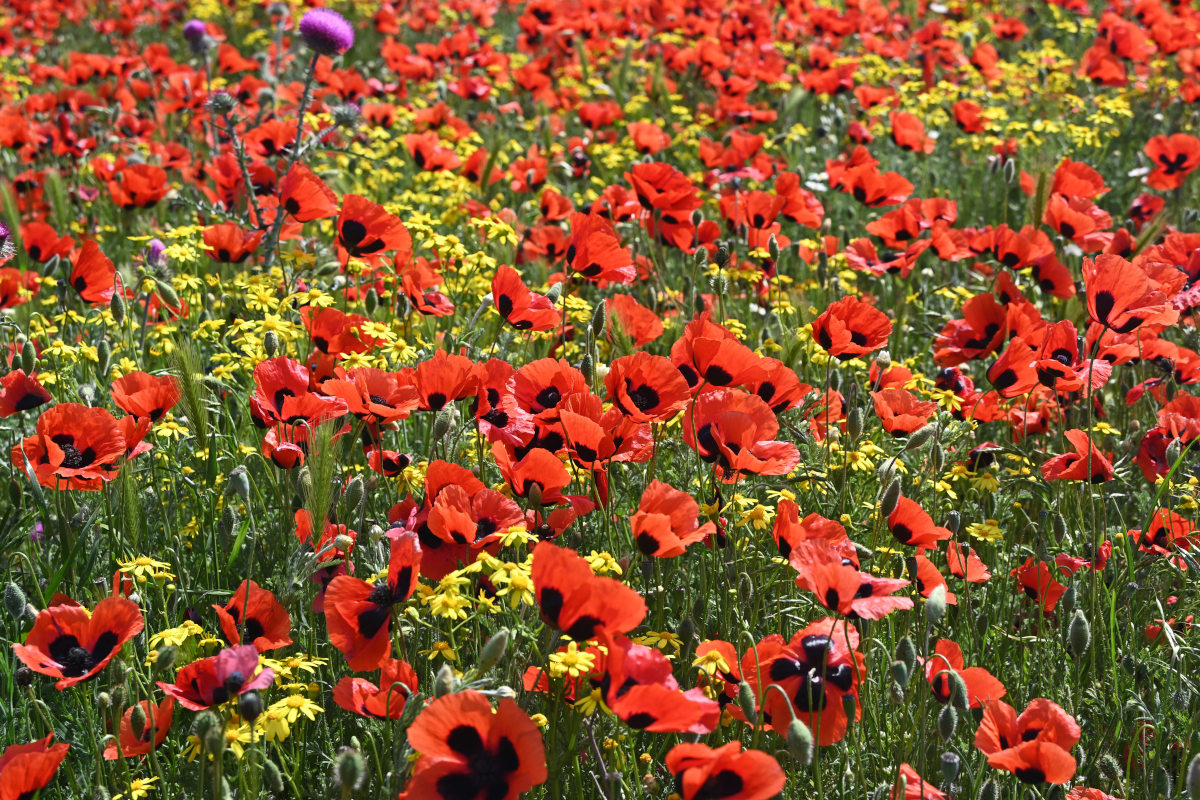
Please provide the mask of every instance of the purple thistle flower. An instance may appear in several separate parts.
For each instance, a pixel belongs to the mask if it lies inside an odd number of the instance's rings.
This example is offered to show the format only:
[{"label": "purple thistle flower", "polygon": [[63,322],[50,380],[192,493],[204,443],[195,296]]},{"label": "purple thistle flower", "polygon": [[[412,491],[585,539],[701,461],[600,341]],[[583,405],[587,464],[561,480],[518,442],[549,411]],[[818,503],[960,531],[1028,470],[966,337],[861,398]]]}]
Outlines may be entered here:
[{"label": "purple thistle flower", "polygon": [[165,254],[166,246],[161,240],[155,238],[150,240],[146,256],[146,261],[151,265],[157,267],[161,267],[166,265],[167,261]]},{"label": "purple thistle flower", "polygon": [[183,38],[189,42],[195,43],[201,40],[206,34],[206,26],[204,22],[197,19],[193,19],[186,23],[183,29]]},{"label": "purple thistle flower", "polygon": [[0,261],[4,261],[12,257],[15,253],[15,244],[11,229],[4,223],[0,221]]},{"label": "purple thistle flower", "polygon": [[354,44],[354,29],[342,15],[330,9],[317,8],[307,11],[300,22],[299,31],[309,48],[321,55],[334,55],[349,50]]}]

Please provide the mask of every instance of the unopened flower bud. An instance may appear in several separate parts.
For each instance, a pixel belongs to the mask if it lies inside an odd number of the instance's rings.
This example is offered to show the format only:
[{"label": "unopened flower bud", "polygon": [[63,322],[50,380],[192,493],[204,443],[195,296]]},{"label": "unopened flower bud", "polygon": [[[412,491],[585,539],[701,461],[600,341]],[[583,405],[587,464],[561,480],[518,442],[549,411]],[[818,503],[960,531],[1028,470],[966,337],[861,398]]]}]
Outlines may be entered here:
[{"label": "unopened flower bud", "polygon": [[885,488],[880,504],[880,512],[883,517],[888,517],[897,509],[901,491],[901,485],[899,479],[895,479]]},{"label": "unopened flower bud", "polygon": [[10,581],[5,584],[3,591],[3,601],[5,609],[13,619],[19,622],[25,617],[28,604],[26,596],[20,586],[14,582]]},{"label": "unopened flower bud", "polygon": [[931,625],[936,625],[944,618],[946,611],[946,590],[945,585],[939,585],[933,589],[927,599],[925,606],[926,617]]},{"label": "unopened flower bud", "polygon": [[27,340],[22,347],[20,361],[21,367],[27,375],[32,373],[36,369],[38,360],[35,346],[31,340]]},{"label": "unopened flower bud", "polygon": [[1068,642],[1071,653],[1077,658],[1086,653],[1091,643],[1091,634],[1090,625],[1082,609],[1076,609],[1068,627]]},{"label": "unopened flower bud", "polygon": [[342,798],[347,798],[355,791],[360,788],[366,775],[365,761],[360,752],[352,748],[348,748],[341,751],[335,760],[333,777],[335,787],[341,791]]},{"label": "unopened flower bud", "polygon": [[138,703],[132,707],[130,714],[130,720],[131,730],[136,738],[141,739],[146,729],[147,719],[147,715],[143,703]]},{"label": "unopened flower bud", "polygon": [[281,342],[279,336],[275,331],[268,331],[263,338],[263,350],[268,359],[273,358],[279,354]]},{"label": "unopened flower bud", "polygon": [[120,292],[114,292],[109,304],[109,308],[115,322],[118,326],[123,324],[126,314],[126,307],[124,298]]},{"label": "unopened flower bud", "polygon": [[758,715],[757,706],[757,702],[754,691],[750,684],[743,679],[739,684],[738,691],[738,703],[739,707],[751,725],[757,724]]},{"label": "unopened flower bud", "polygon": [[954,707],[950,705],[944,705],[939,713],[937,723],[938,733],[943,742],[949,742],[954,736],[956,729],[958,720],[958,716]]},{"label": "unopened flower bud", "polygon": [[488,671],[502,660],[506,652],[510,633],[507,628],[501,628],[498,632],[492,635],[485,644],[482,650],[476,670],[480,673]]},{"label": "unopened flower bud", "polygon": [[438,672],[435,678],[434,687],[434,696],[435,698],[444,696],[453,692],[455,684],[455,677],[453,668],[447,663],[443,663]]},{"label": "unopened flower bud", "polygon": [[167,645],[158,651],[153,666],[154,673],[163,673],[168,671],[173,667],[177,657],[177,650],[175,646],[171,645]]},{"label": "unopened flower bud", "polygon": [[814,741],[810,728],[799,718],[794,718],[788,726],[786,737],[788,750],[799,763],[806,766],[812,762]]}]

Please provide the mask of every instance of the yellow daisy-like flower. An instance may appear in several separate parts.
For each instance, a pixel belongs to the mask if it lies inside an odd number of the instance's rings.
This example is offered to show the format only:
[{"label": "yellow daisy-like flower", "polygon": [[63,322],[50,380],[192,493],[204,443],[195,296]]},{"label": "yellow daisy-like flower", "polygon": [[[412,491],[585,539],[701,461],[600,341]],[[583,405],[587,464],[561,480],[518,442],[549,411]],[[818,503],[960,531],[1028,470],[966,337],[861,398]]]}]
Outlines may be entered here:
[{"label": "yellow daisy-like flower", "polygon": [[971,537],[988,542],[995,542],[1003,540],[1003,533],[999,526],[997,521],[993,519],[989,519],[984,522],[968,524],[966,531]]},{"label": "yellow daisy-like flower", "polygon": [[190,637],[201,635],[205,633],[199,625],[190,620],[186,620],[179,626],[161,631],[152,635],[149,642],[151,648],[156,648],[162,645],[179,646]]},{"label": "yellow daisy-like flower", "polygon": [[426,655],[430,661],[440,657],[448,661],[458,661],[457,653],[449,643],[445,642],[438,642],[433,644],[430,649],[418,651],[422,655]]},{"label": "yellow daisy-like flower", "polygon": [[279,711],[285,715],[288,723],[294,723],[302,716],[312,721],[316,721],[316,714],[323,713],[324,709],[303,694],[289,694],[288,696],[272,704],[268,710]]},{"label": "yellow daisy-like flower", "polygon": [[118,567],[122,573],[135,577],[149,577],[157,572],[169,570],[171,564],[159,561],[147,556],[136,556],[125,561],[118,561]]},{"label": "yellow daisy-like flower", "polygon": [[136,800],[147,797],[150,793],[156,789],[155,784],[159,779],[158,775],[153,777],[134,779],[129,785],[128,792],[118,794],[113,796],[112,800]]},{"label": "yellow daisy-like flower", "polygon": [[550,655],[548,671],[553,677],[561,677],[566,675],[574,678],[589,673],[594,665],[595,659],[594,654],[579,650],[578,644],[573,641],[568,644],[566,652],[557,652]]},{"label": "yellow daisy-like flower", "polygon": [[680,652],[682,644],[682,640],[675,634],[668,632],[661,632],[649,631],[644,635],[634,638],[633,641],[638,644],[654,647],[664,652],[670,649],[675,652],[667,655],[669,659]]}]

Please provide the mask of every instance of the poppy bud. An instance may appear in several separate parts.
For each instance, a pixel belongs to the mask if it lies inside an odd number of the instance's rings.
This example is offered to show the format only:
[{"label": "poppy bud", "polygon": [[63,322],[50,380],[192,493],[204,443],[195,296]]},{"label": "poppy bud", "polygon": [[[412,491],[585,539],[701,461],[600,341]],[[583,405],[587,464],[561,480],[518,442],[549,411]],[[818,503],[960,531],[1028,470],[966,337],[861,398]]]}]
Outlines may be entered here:
[{"label": "poppy bud", "polygon": [[[1123,771],[1118,760],[1110,754],[1105,754],[1098,759],[1097,764],[1097,768],[1100,774],[1111,782],[1120,782],[1123,778]],[[1197,769],[1197,784],[1196,788],[1200,790],[1200,767],[1197,766],[1197,760],[1200,760],[1200,755],[1193,760],[1192,767]],[[1192,786],[1191,775],[1192,769],[1189,767],[1189,774],[1188,785]]]},{"label": "poppy bud", "polygon": [[433,428],[433,436],[435,441],[439,441],[447,436],[451,429],[457,421],[457,411],[453,405],[447,405],[440,410],[436,416]]},{"label": "poppy bud", "polygon": [[261,698],[257,691],[250,691],[242,694],[238,697],[238,711],[241,718],[247,722],[252,723],[256,720],[263,710]]},{"label": "poppy bud", "polygon": [[22,665],[16,669],[14,675],[15,681],[17,686],[23,688],[30,686],[33,682],[34,672],[27,666]]},{"label": "poppy bud", "polygon": [[854,546],[856,554],[861,562],[869,561],[874,555],[874,551],[862,544],[855,542]]},{"label": "poppy bud", "polygon": [[244,467],[237,467],[228,474],[227,478],[225,492],[227,496],[236,495],[241,498],[243,502],[248,501],[250,488],[248,474]]},{"label": "poppy bud", "polygon": [[556,283],[550,286],[545,295],[552,305],[557,303],[561,296],[563,291],[563,283]]},{"label": "poppy bud", "polygon": [[358,106],[352,103],[343,103],[333,107],[331,114],[334,125],[343,129],[352,129],[358,126],[361,120],[361,112]]},{"label": "poppy bud", "polygon": [[237,100],[230,92],[219,90],[212,94],[207,103],[208,108],[213,115],[220,116],[225,116],[231,114],[237,106]]},{"label": "poppy bud", "polygon": [[313,492],[313,480],[311,472],[307,465],[300,468],[297,481],[300,497],[306,500],[312,496]]},{"label": "poppy bud", "polygon": [[18,622],[22,620],[25,616],[28,603],[25,594],[18,584],[10,581],[5,584],[3,592],[3,601],[6,611]]},{"label": "poppy bud", "polygon": [[880,512],[883,517],[888,517],[896,510],[900,496],[901,490],[900,480],[894,479],[884,490],[880,505]]},{"label": "poppy bud", "polygon": [[944,780],[948,783],[954,781],[959,773],[961,768],[961,759],[959,755],[953,752],[944,752],[941,756],[941,770]]},{"label": "poppy bud", "polygon": [[977,637],[982,640],[985,636],[990,626],[990,619],[987,611],[983,611],[975,618],[975,629]]},{"label": "poppy bud", "polygon": [[925,445],[933,436],[937,430],[936,422],[924,426],[913,432],[905,444],[904,451],[910,452],[918,449]]},{"label": "poppy bud", "polygon": [[237,511],[232,505],[226,505],[222,511],[218,525],[218,531],[223,537],[227,538],[231,537],[239,522]]},{"label": "poppy bud", "polygon": [[477,668],[478,674],[488,671],[502,660],[506,653],[510,631],[506,628],[502,628],[488,639],[482,650]]},{"label": "poppy bud", "polygon": [[1076,609],[1068,627],[1068,642],[1071,653],[1077,658],[1087,652],[1091,642],[1091,634],[1090,625],[1082,609]]},{"label": "poppy bud", "polygon": [[130,720],[131,730],[136,738],[142,738],[146,728],[147,718],[146,712],[144,706],[140,703],[134,705],[130,713]]},{"label": "poppy bud", "polygon": [[158,651],[153,667],[154,673],[161,673],[169,671],[174,665],[177,655],[176,646],[169,645]]},{"label": "poppy bud", "polygon": [[739,682],[738,697],[738,704],[746,718],[752,726],[757,724],[758,715],[757,708],[757,701],[753,689],[747,681],[743,680]]},{"label": "poppy bud", "polygon": [[1005,182],[1011,184],[1015,180],[1016,172],[1016,162],[1012,159],[1005,161],[1003,169]]},{"label": "poppy bud", "polygon": [[223,726],[219,717],[211,711],[206,710],[198,714],[193,721],[192,732],[200,741],[203,747],[210,753],[219,753],[224,743]]},{"label": "poppy bud", "polygon": [[279,794],[284,792],[285,786],[282,774],[279,767],[270,759],[266,758],[263,762],[263,768],[262,770],[266,784],[272,792]]},{"label": "poppy bud", "polygon": [[353,792],[360,788],[366,773],[364,757],[358,751],[352,748],[348,748],[341,751],[335,760],[333,777],[335,786],[340,789],[342,799],[349,798]]},{"label": "poppy bud", "polygon": [[1056,542],[1063,542],[1066,536],[1066,526],[1065,519],[1061,513],[1054,513],[1052,520],[1052,529]]},{"label": "poppy bud", "polygon": [[97,376],[103,376],[108,373],[111,357],[111,347],[107,338],[102,338],[97,345],[97,359],[96,372]]},{"label": "poppy bud", "polygon": [[956,730],[958,719],[957,713],[953,706],[949,705],[944,705],[939,713],[937,723],[938,733],[943,742],[949,742],[954,736]]},{"label": "poppy bud", "polygon": [[898,705],[904,702],[905,696],[904,687],[892,680],[890,687],[890,698],[892,702]]},{"label": "poppy bud", "polygon": [[586,381],[590,384],[594,383],[595,379],[595,363],[591,353],[587,353],[582,357],[580,364],[580,371],[584,376]]},{"label": "poppy bud", "polygon": [[917,660],[917,651],[913,642],[910,637],[904,636],[897,644],[895,656],[896,660],[903,662],[907,668],[910,674],[914,671]]},{"label": "poppy bud", "polygon": [[722,244],[717,249],[714,260],[718,267],[723,268],[728,264],[730,256],[728,248]]},{"label": "poppy bud", "polygon": [[37,356],[35,348],[31,340],[27,340],[22,347],[20,359],[21,367],[27,375],[32,373],[37,365]]},{"label": "poppy bud", "polygon": [[723,275],[719,273],[710,277],[710,289],[719,297],[724,297],[728,291],[728,279]]},{"label": "poppy bud", "polygon": [[95,700],[98,708],[102,715],[109,708],[112,706],[112,697],[107,691],[101,691],[97,693]]},{"label": "poppy bud", "polygon": [[892,364],[892,359],[889,350],[885,349],[880,351],[879,351],[875,358],[875,361],[880,371],[888,370]]},{"label": "poppy bud", "polygon": [[806,766],[811,763],[813,755],[813,738],[810,728],[801,720],[795,717],[788,726],[786,737],[787,747],[792,756],[802,765]]},{"label": "poppy bud", "polygon": [[595,337],[599,337],[604,332],[607,320],[606,311],[606,303],[604,299],[601,299],[594,308],[590,324],[590,330]]},{"label": "poppy bud", "polygon": [[694,264],[698,267],[703,267],[707,265],[709,257],[707,249],[699,246],[693,255]]},{"label": "poppy bud", "polygon": [[1170,798],[1172,794],[1172,779],[1171,775],[1167,769],[1163,767],[1159,767],[1156,776],[1155,787],[1157,795],[1164,798]]},{"label": "poppy bud", "polygon": [[1186,776],[1186,786],[1189,796],[1195,800],[1200,799],[1200,753],[1193,758],[1189,764]]},{"label": "poppy bud", "polygon": [[930,625],[935,625],[942,620],[946,612],[946,590],[945,585],[939,585],[933,589],[927,599],[925,606],[925,613]]},{"label": "poppy bud", "polygon": [[346,508],[352,513],[357,511],[363,500],[365,492],[362,477],[355,475],[347,485],[343,497],[343,502]]},{"label": "poppy bud", "polygon": [[677,630],[677,635],[680,641],[681,648],[685,651],[688,649],[695,635],[695,625],[690,616],[685,616],[682,620]]},{"label": "poppy bud", "polygon": [[862,435],[864,427],[864,413],[862,407],[856,407],[850,410],[847,420],[847,435],[852,443],[856,441]]},{"label": "poppy bud", "polygon": [[536,507],[542,507],[542,494],[541,485],[534,483],[528,487],[527,496],[531,506]]},{"label": "poppy bud", "polygon": [[907,686],[910,678],[910,673],[906,664],[903,661],[897,660],[891,663],[891,673],[895,681],[902,686]]},{"label": "poppy bud", "polygon": [[268,359],[273,358],[279,353],[280,345],[280,339],[278,335],[275,331],[268,331],[265,335],[263,341],[263,346],[264,352]]},{"label": "poppy bud", "polygon": [[857,701],[855,695],[848,693],[842,694],[842,703],[844,712],[849,723],[856,719],[857,713]]},{"label": "poppy bud", "polygon": [[1076,591],[1074,586],[1068,586],[1059,602],[1059,606],[1065,613],[1069,613],[1075,609],[1076,603]]},{"label": "poppy bud", "polygon": [[772,234],[768,240],[768,251],[772,260],[777,261],[780,255],[780,247],[776,235]]},{"label": "poppy bud", "polygon": [[999,800],[1000,793],[998,785],[995,780],[989,778],[982,786],[978,796],[978,800]]},{"label": "poppy bud", "polygon": [[947,677],[950,685],[950,704],[959,710],[965,712],[969,710],[970,704],[967,687],[963,678],[959,672],[955,671],[948,671],[944,673]]},{"label": "poppy bud", "polygon": [[433,693],[435,698],[444,696],[453,692],[455,683],[455,677],[453,668],[447,663],[443,663],[438,672],[435,678],[434,689]]},{"label": "poppy bud", "polygon": [[1175,465],[1180,459],[1182,451],[1182,444],[1180,439],[1176,438],[1169,443],[1166,449],[1166,462],[1170,465]]},{"label": "poppy bud", "polygon": [[934,473],[940,473],[945,465],[945,454],[943,450],[937,447],[930,452],[930,470]]},{"label": "poppy bud", "polygon": [[366,309],[368,316],[373,316],[378,306],[379,298],[376,289],[373,287],[368,291],[364,300],[364,305]]},{"label": "poppy bud", "polygon": [[91,796],[93,800],[110,800],[111,795],[108,789],[101,785],[95,786]]}]

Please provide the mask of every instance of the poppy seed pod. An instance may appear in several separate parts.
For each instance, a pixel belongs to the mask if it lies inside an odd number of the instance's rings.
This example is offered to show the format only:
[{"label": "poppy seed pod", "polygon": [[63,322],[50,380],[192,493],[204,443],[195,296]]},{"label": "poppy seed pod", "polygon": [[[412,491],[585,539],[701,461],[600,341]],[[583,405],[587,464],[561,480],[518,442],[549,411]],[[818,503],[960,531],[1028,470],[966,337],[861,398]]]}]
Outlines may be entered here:
[{"label": "poppy seed pod", "polygon": [[249,691],[242,694],[238,697],[238,712],[242,719],[248,722],[252,723],[261,715],[263,708],[261,698],[257,691]]},{"label": "poppy seed pod", "polygon": [[958,716],[954,707],[950,705],[944,705],[939,713],[937,723],[938,733],[943,742],[948,742],[953,738],[957,728]]},{"label": "poppy seed pod", "polygon": [[739,682],[738,693],[738,703],[739,707],[751,725],[756,725],[758,717],[757,702],[753,689],[747,681],[743,680]]},{"label": "poppy seed pod", "polygon": [[814,742],[812,732],[802,720],[796,718],[788,725],[786,739],[787,747],[792,756],[802,765],[806,766],[811,763],[814,750]]},{"label": "poppy seed pod", "polygon": [[962,518],[961,513],[956,510],[951,510],[947,515],[945,527],[954,534],[957,534],[961,528]]}]

